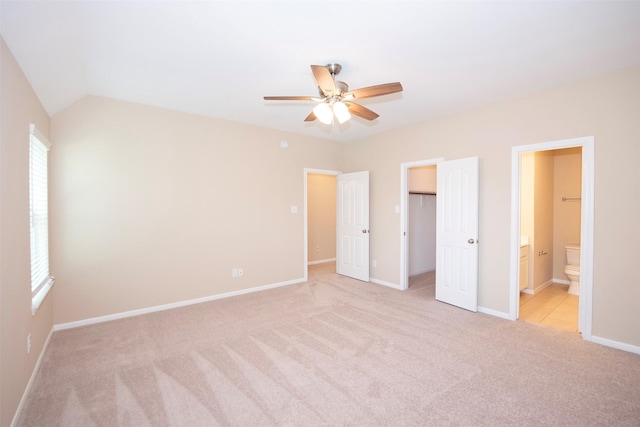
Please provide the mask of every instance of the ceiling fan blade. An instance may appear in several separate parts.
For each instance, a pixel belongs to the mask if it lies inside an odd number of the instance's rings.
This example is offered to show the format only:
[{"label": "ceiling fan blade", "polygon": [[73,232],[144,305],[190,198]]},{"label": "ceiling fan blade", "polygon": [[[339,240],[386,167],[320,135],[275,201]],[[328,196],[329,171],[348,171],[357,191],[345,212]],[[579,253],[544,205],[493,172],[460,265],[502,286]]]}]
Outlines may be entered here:
[{"label": "ceiling fan blade", "polygon": [[313,111],[305,118],[304,122],[310,122],[316,120],[316,117]]},{"label": "ceiling fan blade", "polygon": [[316,99],[316,97],[304,96],[266,96],[265,95],[264,100],[312,100]]},{"label": "ceiling fan blade", "polygon": [[349,92],[344,95],[348,98],[351,96],[355,99],[361,99],[390,94],[400,92],[403,90],[402,85],[398,82],[393,82],[395,83],[390,83],[378,85],[357,89]]},{"label": "ceiling fan blade", "polygon": [[344,102],[347,106],[350,113],[352,114],[370,121],[375,119],[380,116],[371,110],[358,104],[350,102]]},{"label": "ceiling fan blade", "polygon": [[323,95],[331,95],[336,93],[336,88],[334,80],[329,69],[325,66],[311,65],[314,76]]}]

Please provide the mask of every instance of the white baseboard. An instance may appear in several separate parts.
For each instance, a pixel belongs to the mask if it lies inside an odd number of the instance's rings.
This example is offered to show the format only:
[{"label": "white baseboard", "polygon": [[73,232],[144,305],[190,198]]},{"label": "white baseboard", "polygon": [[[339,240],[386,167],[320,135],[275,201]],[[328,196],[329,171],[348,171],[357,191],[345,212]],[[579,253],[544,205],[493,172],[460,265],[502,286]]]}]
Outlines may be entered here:
[{"label": "white baseboard", "polygon": [[477,310],[478,312],[490,315],[508,320],[511,320],[508,313],[502,312],[484,307],[478,306]]},{"label": "white baseboard", "polygon": [[53,330],[55,331],[68,329],[121,319],[161,311],[202,303],[235,296],[291,285],[305,282],[304,278],[282,282],[245,289],[189,300],[135,310],[97,317],[71,322],[54,325]]},{"label": "white baseboard", "polygon": [[636,346],[626,343],[616,341],[605,338],[599,337],[592,335],[591,340],[592,342],[610,347],[629,352],[637,354],[640,354],[640,346]]},{"label": "white baseboard", "polygon": [[526,294],[530,294],[532,295],[541,291],[547,287],[554,283],[559,284],[570,285],[570,281],[562,279],[558,279],[554,278],[553,279],[547,282],[546,282],[534,289],[526,288],[522,289],[521,292]]},{"label": "white baseboard", "polygon": [[29,380],[24,391],[21,399],[17,408],[10,426],[14,427],[18,421],[30,392],[36,377],[39,371],[40,367],[45,355],[48,348],[49,343],[54,331],[54,328],[52,328],[49,333],[46,339],[42,349],[33,370]]},{"label": "white baseboard", "polygon": [[390,282],[388,282],[374,278],[371,278],[368,280],[372,283],[385,286],[388,287],[398,290],[402,290],[400,286],[400,285],[395,284]]},{"label": "white baseboard", "polygon": [[314,265],[326,263],[335,262],[336,260],[336,258],[330,258],[332,259],[328,259],[312,261],[308,262],[308,265]]},{"label": "white baseboard", "polygon": [[435,266],[433,266],[425,269],[421,269],[417,271],[410,271],[409,273],[409,277],[417,276],[418,275],[433,271],[435,270]]},{"label": "white baseboard", "polygon": [[530,288],[526,288],[521,291],[521,292],[529,294],[535,294],[541,291],[552,284],[553,284],[555,279],[552,279],[532,289]]}]

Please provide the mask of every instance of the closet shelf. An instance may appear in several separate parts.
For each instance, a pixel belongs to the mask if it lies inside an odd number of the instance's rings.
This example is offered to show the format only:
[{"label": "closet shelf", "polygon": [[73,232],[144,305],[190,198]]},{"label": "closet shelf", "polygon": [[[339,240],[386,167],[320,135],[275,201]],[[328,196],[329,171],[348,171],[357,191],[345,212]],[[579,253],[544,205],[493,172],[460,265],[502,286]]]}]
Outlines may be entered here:
[{"label": "closet shelf", "polygon": [[409,194],[422,195],[429,195],[434,196],[437,194],[434,192],[427,192],[413,191],[409,191]]}]

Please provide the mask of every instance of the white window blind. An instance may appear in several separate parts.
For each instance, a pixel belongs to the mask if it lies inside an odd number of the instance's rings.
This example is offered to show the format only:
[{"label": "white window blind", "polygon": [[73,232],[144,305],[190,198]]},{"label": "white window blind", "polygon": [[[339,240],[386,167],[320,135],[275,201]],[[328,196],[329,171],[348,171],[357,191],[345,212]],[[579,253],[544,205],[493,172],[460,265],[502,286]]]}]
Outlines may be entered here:
[{"label": "white window blind", "polygon": [[31,125],[30,134],[29,167],[30,224],[31,283],[32,299],[32,311],[33,315],[44,299],[53,284],[53,278],[50,274],[49,267],[48,215],[48,154],[51,144],[37,130],[34,125]]}]

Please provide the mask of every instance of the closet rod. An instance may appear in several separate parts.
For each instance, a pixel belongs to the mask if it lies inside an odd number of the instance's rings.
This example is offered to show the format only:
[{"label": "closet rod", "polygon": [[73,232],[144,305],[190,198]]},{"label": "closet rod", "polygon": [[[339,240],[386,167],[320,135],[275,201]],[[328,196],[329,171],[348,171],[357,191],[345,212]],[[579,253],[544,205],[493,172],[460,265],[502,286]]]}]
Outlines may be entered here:
[{"label": "closet rod", "polygon": [[562,199],[563,203],[565,201],[578,201],[582,199],[579,197],[564,197],[563,195]]}]

